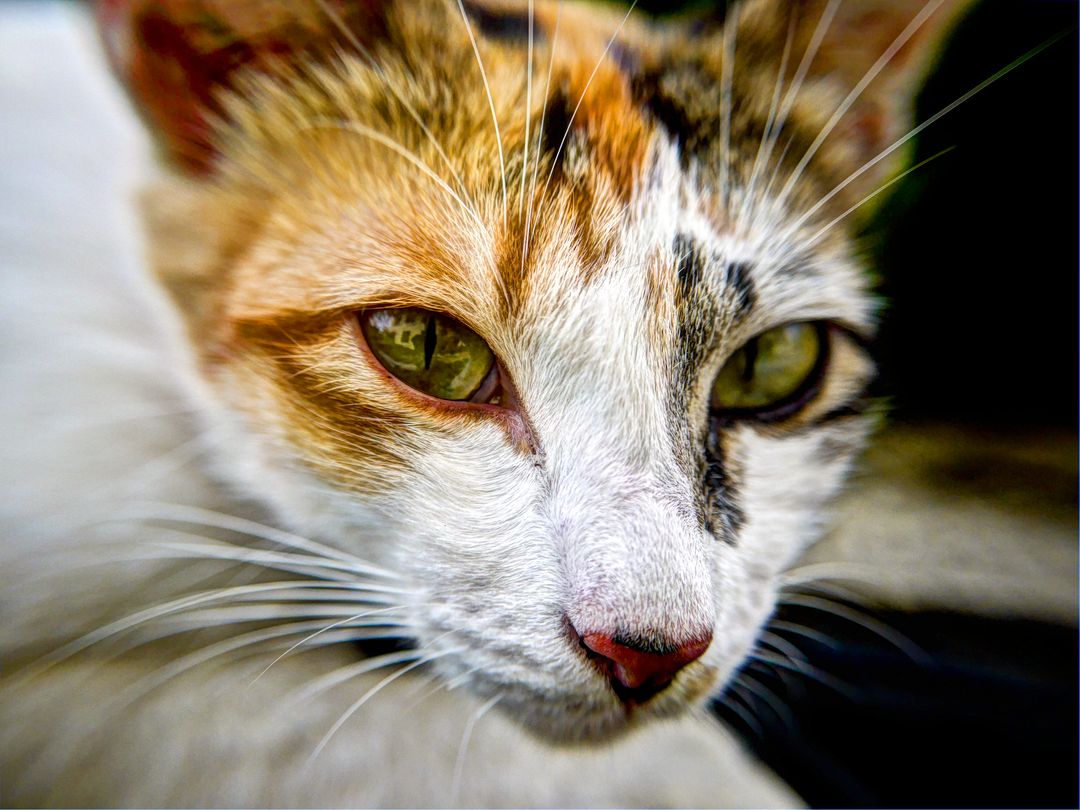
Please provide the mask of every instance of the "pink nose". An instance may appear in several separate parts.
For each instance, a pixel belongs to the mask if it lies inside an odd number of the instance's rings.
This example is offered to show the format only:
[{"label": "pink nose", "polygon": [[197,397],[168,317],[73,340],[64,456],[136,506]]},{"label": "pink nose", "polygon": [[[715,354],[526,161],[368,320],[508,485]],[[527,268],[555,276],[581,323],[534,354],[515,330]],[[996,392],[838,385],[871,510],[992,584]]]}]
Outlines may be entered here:
[{"label": "pink nose", "polygon": [[616,694],[624,703],[631,705],[643,703],[665,688],[682,668],[702,655],[711,643],[711,631],[705,635],[677,645],[656,644],[597,632],[591,632],[578,635],[588,654],[609,678]]}]

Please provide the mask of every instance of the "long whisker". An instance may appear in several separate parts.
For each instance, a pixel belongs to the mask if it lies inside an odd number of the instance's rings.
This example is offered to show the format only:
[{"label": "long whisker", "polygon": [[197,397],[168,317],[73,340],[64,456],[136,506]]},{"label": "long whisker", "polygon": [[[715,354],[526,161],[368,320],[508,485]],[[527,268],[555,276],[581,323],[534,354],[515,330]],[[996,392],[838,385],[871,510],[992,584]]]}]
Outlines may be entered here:
[{"label": "long whisker", "polygon": [[276,664],[301,646],[334,629],[351,622],[361,619],[383,614],[401,609],[398,605],[358,613],[328,625],[305,637],[291,646],[272,661],[251,681],[252,685],[260,679]]},{"label": "long whisker", "polygon": [[574,121],[594,78],[602,65],[615,41],[637,4],[637,0],[633,1],[606,45],[600,57],[589,76],[571,115],[552,161],[552,165],[547,177],[540,198],[541,203],[545,200],[554,172],[571,131]]},{"label": "long whisker", "polygon": [[528,167],[531,117],[533,62],[534,34],[535,15],[534,0],[528,0],[528,40],[526,86],[525,119],[525,134],[522,147],[522,166],[520,182],[518,215],[520,219],[525,200],[525,188]]},{"label": "long whisker", "polygon": [[845,619],[863,628],[885,640],[917,662],[926,664],[932,661],[931,656],[911,639],[880,621],[860,613],[845,605],[820,597],[801,594],[790,594],[784,593],[777,599],[781,603],[815,609]]},{"label": "long whisker", "polygon": [[749,692],[761,698],[772,710],[789,731],[793,731],[797,726],[794,714],[789,707],[785,705],[778,695],[772,690],[750,676],[749,672],[743,671],[735,681]]},{"label": "long whisker", "polygon": [[723,31],[721,73],[721,135],[722,153],[720,183],[721,193],[725,202],[729,200],[731,190],[730,171],[731,153],[730,155],[732,102],[734,65],[738,17],[740,6],[736,5],[733,10],[735,19],[726,19]]},{"label": "long whisker", "polygon": [[784,620],[774,619],[769,621],[768,626],[776,630],[780,630],[806,638],[827,647],[835,649],[838,646],[836,640],[826,634],[796,623]]},{"label": "long whisker", "polygon": [[913,165],[881,185],[858,201],[824,225],[803,243],[805,248],[809,248],[815,244],[834,227],[854,212],[895,184],[901,181],[914,172],[924,167],[933,161],[954,150],[956,146],[950,146]]},{"label": "long whisker", "polygon": [[865,89],[878,75],[915,33],[945,0],[928,0],[920,11],[892,42],[853,88],[837,108],[799,160],[779,194],[780,199],[786,199],[795,185],[801,177],[805,168],[824,142]]},{"label": "long whisker", "polygon": [[145,623],[190,608],[243,594],[287,591],[299,584],[306,588],[353,589],[362,592],[364,586],[354,586],[347,583],[323,583],[303,580],[299,581],[283,581],[214,589],[189,595],[147,608],[107,624],[68,643],[44,656],[29,667],[23,676],[27,678],[36,675],[102,641]]},{"label": "long whisker", "polygon": [[161,520],[210,527],[238,533],[281,545],[310,552],[348,564],[356,573],[388,579],[402,579],[399,575],[388,569],[372,564],[344,551],[256,521],[198,507],[164,502],[141,501],[127,504],[122,518],[130,520]]},{"label": "long whisker", "polygon": [[481,76],[489,105],[494,128],[500,166],[503,203],[503,220],[505,225],[507,220],[508,197],[506,175],[506,167],[499,124],[488,78],[474,33],[462,0],[457,0],[458,7],[470,41]]},{"label": "long whisker", "polygon": [[[260,629],[228,638],[185,655],[156,670],[133,684],[134,694],[125,693],[123,705],[127,705],[182,674],[200,665],[225,655],[265,642],[300,633],[305,633],[322,623],[318,621],[303,621]],[[373,631],[366,636],[372,638],[396,637],[385,632]],[[379,659],[367,659],[374,662]]]},{"label": "long whisker", "polygon": [[[221,541],[203,542],[155,541],[154,545],[163,550],[179,554],[181,558],[190,557],[227,560],[258,565],[276,570],[297,572],[321,579],[343,582],[353,582],[358,572],[347,563],[311,555],[249,548]],[[158,529],[159,533],[202,539],[200,535],[176,529]],[[400,589],[369,586],[374,590],[384,590],[390,593],[400,593]]]},{"label": "long whisker", "polygon": [[[293,628],[285,636],[323,627],[326,619],[346,615],[347,611],[339,610],[322,615],[317,611],[301,611],[291,612],[283,609],[270,615],[254,613],[227,613],[223,610],[185,614],[164,619],[154,625],[155,633],[137,633],[133,639],[97,660],[101,663],[112,661],[137,648],[186,633],[255,622],[262,624],[276,619],[289,618],[298,620],[290,623],[272,625],[278,628]],[[383,618],[343,620],[337,623],[350,631],[350,637],[357,632],[367,638],[398,638],[404,636],[409,623]]]},{"label": "long whisker", "polygon": [[465,202],[451,186],[441,177],[421,158],[417,154],[383,132],[359,122],[339,119],[318,119],[304,127],[304,131],[318,129],[333,129],[353,133],[369,139],[387,148],[412,164],[449,196],[482,228],[486,227],[473,208]]},{"label": "long whisker", "polygon": [[[797,68],[791,84],[781,105],[777,126],[769,141],[763,162],[766,166],[781,134],[811,66],[818,53],[820,46],[842,0],[830,0],[823,10]],[[765,196],[769,196],[775,176],[772,176],[766,186]],[[776,163],[782,164],[783,156]]]},{"label": "long whisker", "polygon": [[[773,144],[771,136],[773,126],[775,125],[786,71],[794,36],[796,16],[792,15],[789,19],[788,30],[777,74],[769,110],[755,157],[743,202],[740,208],[739,218],[745,221],[753,201],[757,180],[763,165],[763,155],[766,161],[771,153]],[[765,149],[767,142],[769,146],[768,155]]]},{"label": "long whisker", "polygon": [[[726,691],[716,700],[736,714],[759,739],[764,740],[765,736],[763,728],[758,720],[754,715],[749,701],[734,688]],[[732,683],[732,687],[736,687],[736,683]],[[734,701],[739,700],[742,705]]]},{"label": "long whisker", "polygon": [[355,702],[344,712],[327,732],[312,752],[307,761],[309,766],[319,755],[339,729],[364,705],[384,688],[394,681],[417,668],[441,657],[459,652],[461,649],[449,649],[424,656],[406,665],[382,679]]},{"label": "long whisker", "polygon": [[748,656],[752,660],[765,662],[800,674],[834,690],[850,699],[854,699],[854,692],[851,685],[807,663],[762,651],[757,651]]},{"label": "long whisker", "polygon": [[459,799],[468,747],[474,730],[479,721],[500,701],[502,695],[500,694],[491,698],[475,710],[469,718],[464,728],[460,742],[453,773],[450,793],[449,806],[456,807]]},{"label": "long whisker", "polygon": [[368,48],[363,45],[338,12],[325,0],[315,0],[327,16],[345,36],[349,42],[364,58],[368,67],[382,79],[384,84],[403,106],[434,148],[453,176],[462,194],[468,199],[469,207],[479,221],[474,199],[472,199],[462,178],[440,143],[423,120],[416,109],[391,81],[385,71],[378,64]]},{"label": "long whisker", "polygon": [[1063,38],[1073,31],[1066,31],[1058,34],[1023,54],[929,117],[864,164],[827,193],[792,224],[790,231],[796,230],[822,207],[851,183],[882,160],[904,145],[942,117],[950,112]]},{"label": "long whisker", "polygon": [[557,9],[553,34],[551,39],[548,70],[545,82],[544,97],[544,103],[541,112],[541,118],[536,137],[536,144],[534,152],[533,165],[524,232],[521,266],[522,276],[528,257],[529,249],[531,242],[534,206],[542,142],[546,117],[547,104],[549,95],[563,5],[560,0]]},{"label": "long whisker", "polygon": [[395,651],[371,658],[367,658],[338,668],[311,681],[285,698],[283,702],[287,707],[296,707],[316,696],[351,679],[386,666],[402,663],[407,663],[422,658],[422,651],[413,649]]}]

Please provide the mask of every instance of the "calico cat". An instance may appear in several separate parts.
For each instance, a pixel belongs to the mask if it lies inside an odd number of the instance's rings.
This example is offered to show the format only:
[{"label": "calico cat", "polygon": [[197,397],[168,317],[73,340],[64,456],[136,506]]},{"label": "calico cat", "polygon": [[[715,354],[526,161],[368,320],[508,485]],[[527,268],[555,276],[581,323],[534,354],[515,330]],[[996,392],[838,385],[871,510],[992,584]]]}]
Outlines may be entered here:
[{"label": "calico cat", "polygon": [[[902,166],[914,91],[964,3],[957,0],[746,0],[722,16],[661,24],[596,5],[429,0],[101,0],[95,11],[109,58],[153,136],[161,169],[142,197],[150,268],[173,309],[156,309],[152,293],[132,298],[151,351],[131,364],[142,383],[185,398],[159,435],[120,424],[103,443],[62,448],[75,465],[27,477],[31,504],[12,506],[5,578],[4,802],[22,804],[782,804],[798,800],[739,752],[705,714],[772,611],[779,576],[821,532],[827,508],[866,436],[874,307],[854,234]],[[109,381],[83,368],[90,395],[113,407]]]}]

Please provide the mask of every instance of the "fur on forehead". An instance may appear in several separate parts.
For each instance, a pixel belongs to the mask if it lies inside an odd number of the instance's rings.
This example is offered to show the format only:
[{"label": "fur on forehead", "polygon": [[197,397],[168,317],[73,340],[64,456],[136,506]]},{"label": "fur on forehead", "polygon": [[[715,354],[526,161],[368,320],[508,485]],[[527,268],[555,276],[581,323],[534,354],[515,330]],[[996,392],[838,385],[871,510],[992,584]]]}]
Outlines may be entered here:
[{"label": "fur on forehead", "polygon": [[[476,327],[506,323],[530,296],[536,257],[571,250],[578,279],[587,282],[606,265],[660,142],[674,142],[682,154],[703,215],[715,231],[731,230],[744,214],[775,232],[845,178],[903,121],[910,94],[897,89],[925,64],[927,49],[956,13],[956,0],[865,7],[808,0],[787,6],[764,0],[737,5],[722,30],[690,40],[682,27],[649,32],[632,18],[572,4],[536,3],[530,49],[521,39],[522,4],[470,2],[469,24],[455,3],[426,0],[416,4],[366,2],[335,20],[321,19],[301,2],[306,40],[285,55],[265,55],[273,37],[236,12],[228,19],[255,55],[213,89],[216,124],[207,136],[211,173],[189,172],[151,200],[151,219],[169,250],[158,250],[158,271],[196,325],[265,321],[360,306],[412,304],[447,311]],[[806,167],[795,164],[850,85],[856,83],[873,51],[853,44],[862,36],[886,42],[927,10],[931,12],[838,124],[844,136],[827,140]],[[826,32],[799,94],[787,111],[791,143],[763,169],[757,166],[772,87],[790,73],[822,24]],[[776,191],[772,175],[794,179],[785,194],[741,199],[742,188],[755,186],[754,172],[770,174],[767,190]],[[854,183],[820,213],[833,214],[865,188]],[[194,217],[206,226],[179,251],[184,225]],[[482,9],[494,16],[493,34],[474,16]],[[894,162],[883,161],[863,179],[880,178]],[[338,28],[361,23],[367,26],[344,37]],[[836,229],[827,235],[835,247],[846,234]],[[721,98],[730,72],[731,98]],[[177,13],[183,2],[159,4]],[[182,121],[172,129],[197,131]]]}]

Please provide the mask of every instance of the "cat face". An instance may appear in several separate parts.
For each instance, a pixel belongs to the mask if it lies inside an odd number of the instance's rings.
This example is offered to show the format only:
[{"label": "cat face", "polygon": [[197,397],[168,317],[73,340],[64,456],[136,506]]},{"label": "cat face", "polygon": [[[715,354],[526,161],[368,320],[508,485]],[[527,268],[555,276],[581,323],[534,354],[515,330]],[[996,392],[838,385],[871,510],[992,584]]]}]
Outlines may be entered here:
[{"label": "cat face", "polygon": [[182,4],[103,4],[102,19],[115,62],[155,126],[172,169],[146,196],[153,266],[185,316],[199,372],[196,386],[227,477],[266,502],[291,528],[391,570],[408,585],[402,604],[409,635],[442,675],[498,702],[535,731],[558,740],[608,736],[649,717],[685,710],[716,691],[749,651],[772,606],[776,577],[814,538],[867,429],[863,395],[873,372],[862,344],[872,331],[872,306],[851,235],[863,201],[897,170],[896,149],[877,157],[905,132],[911,85],[957,4],[749,2],[722,23],[662,28],[585,6],[429,3],[292,4],[211,2],[217,20],[187,18]]}]

